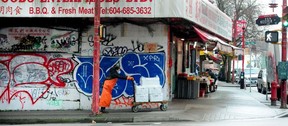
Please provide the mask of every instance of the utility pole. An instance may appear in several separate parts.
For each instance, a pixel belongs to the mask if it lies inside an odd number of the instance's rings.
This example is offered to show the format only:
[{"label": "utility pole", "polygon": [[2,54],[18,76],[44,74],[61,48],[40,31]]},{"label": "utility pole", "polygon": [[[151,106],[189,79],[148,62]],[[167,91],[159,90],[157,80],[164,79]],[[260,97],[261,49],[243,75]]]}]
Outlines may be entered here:
[{"label": "utility pole", "polygon": [[93,115],[97,115],[99,112],[99,87],[100,81],[99,81],[100,61],[100,38],[99,34],[100,18],[100,0],[95,0],[95,4],[94,21],[94,43],[93,60],[93,78],[92,101],[92,111]]},{"label": "utility pole", "polygon": [[[234,19],[233,22],[233,31],[234,29],[233,34],[233,45],[236,46],[236,40],[237,26],[238,25],[236,19]],[[235,80],[234,73],[235,75],[235,58],[232,59],[233,61],[232,76],[232,84],[234,84]],[[234,51],[233,54],[235,54]]]},{"label": "utility pole", "polygon": [[[286,27],[283,26],[283,25],[285,21],[286,20],[282,18],[282,62],[286,62],[287,58],[287,52],[286,48],[287,42],[287,34],[286,36],[287,32]],[[287,99],[286,84],[286,80],[281,80],[281,86],[280,84],[281,92],[281,104],[280,108],[282,108],[286,109],[287,107]],[[287,0],[283,0],[282,12],[282,16],[283,18],[286,14],[285,11],[284,11],[287,5]]]},{"label": "utility pole", "polygon": [[245,54],[245,31],[246,21],[244,20],[242,20],[242,31],[243,29],[242,36],[242,46],[243,50],[242,61],[242,71],[240,75],[240,89],[246,89],[245,80],[245,75],[244,66],[245,60],[244,62]]},{"label": "utility pole", "polygon": [[[243,29],[243,33],[242,33],[242,47],[244,52],[242,56],[242,71],[244,73],[244,77],[245,77],[244,68],[245,67],[244,64],[245,64],[245,60],[244,59],[245,59],[245,28],[243,24],[242,29]],[[244,85],[245,85],[245,81],[244,81]],[[244,24],[244,23],[243,23]]]}]

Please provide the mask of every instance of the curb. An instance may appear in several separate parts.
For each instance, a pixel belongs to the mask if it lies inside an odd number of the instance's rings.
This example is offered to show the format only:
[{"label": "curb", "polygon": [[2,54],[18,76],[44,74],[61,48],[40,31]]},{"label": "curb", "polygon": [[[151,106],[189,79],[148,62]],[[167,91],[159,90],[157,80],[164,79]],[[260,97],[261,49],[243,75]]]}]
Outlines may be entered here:
[{"label": "curb", "polygon": [[286,111],[281,113],[281,114],[276,115],[274,118],[284,118],[288,117],[288,110],[286,110]]},{"label": "curb", "polygon": [[0,124],[39,124],[54,123],[77,123],[75,122],[86,123],[91,122],[91,119],[87,118],[83,118],[85,119],[0,119]]},{"label": "curb", "polygon": [[69,118],[63,119],[65,118],[55,119],[0,119],[0,124],[39,124],[56,123],[90,123],[94,121],[96,122],[105,123],[109,122],[118,123],[133,122],[133,118],[120,118],[114,117],[116,118],[110,117],[111,118],[93,117],[88,117],[86,118]]},{"label": "curb", "polygon": [[178,118],[170,117],[147,117],[143,118],[139,117],[100,117],[87,117],[85,118],[61,118],[39,119],[0,119],[0,124],[37,124],[56,123],[91,123],[93,122],[106,123],[110,122],[115,123],[122,123],[141,122],[161,122],[165,121],[166,122],[171,121],[175,122],[184,121],[193,121],[191,120],[182,120]]}]

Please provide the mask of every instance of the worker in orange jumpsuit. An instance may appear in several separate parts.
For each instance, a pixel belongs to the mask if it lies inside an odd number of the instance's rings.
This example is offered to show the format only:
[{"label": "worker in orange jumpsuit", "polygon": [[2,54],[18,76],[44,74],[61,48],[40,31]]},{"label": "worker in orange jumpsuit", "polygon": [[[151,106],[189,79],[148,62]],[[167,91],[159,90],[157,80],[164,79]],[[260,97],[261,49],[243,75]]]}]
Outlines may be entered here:
[{"label": "worker in orange jumpsuit", "polygon": [[110,70],[110,75],[105,79],[102,92],[99,105],[101,107],[100,112],[103,113],[108,113],[105,109],[105,108],[110,106],[112,98],[112,91],[117,82],[118,78],[120,79],[133,80],[134,80],[134,78],[130,76],[124,76],[120,75],[121,71],[119,66],[115,66],[111,69]]}]

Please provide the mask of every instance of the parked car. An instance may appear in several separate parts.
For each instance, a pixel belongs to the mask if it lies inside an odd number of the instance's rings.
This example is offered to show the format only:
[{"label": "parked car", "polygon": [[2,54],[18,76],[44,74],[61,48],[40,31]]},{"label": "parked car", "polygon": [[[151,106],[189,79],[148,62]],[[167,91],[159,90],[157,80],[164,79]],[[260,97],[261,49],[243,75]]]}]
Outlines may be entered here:
[{"label": "parked car", "polygon": [[257,86],[257,82],[258,76],[260,69],[256,68],[251,68],[251,72],[250,73],[250,68],[246,68],[248,69],[245,69],[245,82],[246,86],[251,86],[249,85],[256,87]]},{"label": "parked car", "polygon": [[[258,74],[260,70],[261,69],[255,68],[251,68],[251,72],[250,73],[250,68],[246,68],[244,69],[245,75],[244,81],[246,85],[246,87],[249,86],[250,86],[250,85],[255,87],[257,84]],[[238,77],[236,78],[238,83],[240,82],[239,78],[240,78],[240,74],[241,72],[237,75]]]},{"label": "parked car", "polygon": [[240,75],[241,71],[240,69],[235,69],[234,75],[235,79],[235,82],[238,83],[239,83],[240,79]]},{"label": "parked car", "polygon": [[270,93],[271,89],[271,85],[269,81],[268,83],[267,75],[268,75],[266,70],[260,70],[258,75],[257,84],[257,89],[259,93],[265,94],[267,93],[265,92]]}]

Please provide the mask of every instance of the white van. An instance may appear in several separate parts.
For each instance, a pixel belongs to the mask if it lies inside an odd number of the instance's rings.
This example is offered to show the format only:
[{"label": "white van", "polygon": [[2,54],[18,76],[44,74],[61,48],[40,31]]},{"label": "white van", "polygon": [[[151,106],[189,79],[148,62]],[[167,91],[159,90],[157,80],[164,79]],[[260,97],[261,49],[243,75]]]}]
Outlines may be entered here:
[{"label": "white van", "polygon": [[244,69],[245,75],[245,81],[244,81],[246,85],[247,86],[251,86],[249,85],[253,86],[256,86],[257,84],[258,75],[260,70],[259,68],[251,68],[251,71],[250,68],[246,68]]}]

